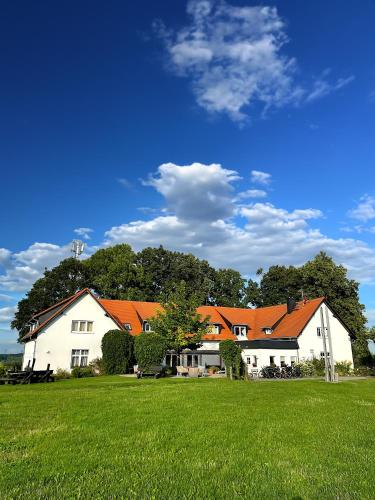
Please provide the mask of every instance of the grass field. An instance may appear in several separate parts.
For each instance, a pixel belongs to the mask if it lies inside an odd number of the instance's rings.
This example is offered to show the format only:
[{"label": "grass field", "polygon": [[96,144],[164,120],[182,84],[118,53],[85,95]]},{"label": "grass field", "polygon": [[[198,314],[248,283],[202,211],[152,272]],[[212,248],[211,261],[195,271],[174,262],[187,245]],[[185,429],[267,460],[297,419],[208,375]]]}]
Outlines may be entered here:
[{"label": "grass field", "polygon": [[333,386],[320,381],[231,382],[224,379],[178,379],[140,380],[113,376],[65,381],[48,384],[0,387],[0,498],[185,498],[323,498],[358,499],[375,498],[375,380],[347,381]]}]

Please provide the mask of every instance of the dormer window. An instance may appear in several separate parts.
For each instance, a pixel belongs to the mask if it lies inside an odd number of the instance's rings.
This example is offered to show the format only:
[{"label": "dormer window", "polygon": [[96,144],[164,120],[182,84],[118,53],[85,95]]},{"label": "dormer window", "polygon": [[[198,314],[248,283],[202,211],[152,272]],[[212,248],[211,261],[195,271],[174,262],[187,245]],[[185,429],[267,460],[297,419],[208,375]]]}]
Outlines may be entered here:
[{"label": "dormer window", "polygon": [[131,325],[130,323],[124,323],[124,325],[123,325],[125,330],[130,331],[132,330]]},{"label": "dormer window", "polygon": [[265,327],[264,326],[263,331],[266,335],[269,335],[273,333],[273,329],[270,327]]},{"label": "dormer window", "polygon": [[219,334],[220,332],[220,325],[218,324],[209,324],[208,327],[208,333],[211,334]]},{"label": "dormer window", "polygon": [[150,332],[152,331],[151,326],[148,321],[143,321],[143,332]]},{"label": "dormer window", "polygon": [[246,338],[247,334],[247,326],[243,325],[234,325],[232,330],[234,334],[235,335],[239,338]]},{"label": "dormer window", "polygon": [[39,321],[35,320],[37,321],[33,321],[30,325],[30,332],[32,332],[36,329],[37,329],[39,325]]}]

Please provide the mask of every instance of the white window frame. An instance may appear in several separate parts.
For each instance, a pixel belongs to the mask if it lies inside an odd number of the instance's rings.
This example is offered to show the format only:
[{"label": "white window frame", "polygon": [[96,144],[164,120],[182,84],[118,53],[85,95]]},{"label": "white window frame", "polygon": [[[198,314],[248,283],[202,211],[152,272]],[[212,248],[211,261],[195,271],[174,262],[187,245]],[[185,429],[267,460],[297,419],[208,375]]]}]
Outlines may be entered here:
[{"label": "white window frame", "polygon": [[[71,325],[71,333],[77,333],[90,334],[94,333],[94,321],[88,320],[72,320]],[[75,324],[76,322],[78,326],[78,330],[73,329],[74,322]],[[91,324],[91,328],[89,331],[88,328],[88,324]],[[80,329],[82,324],[84,329]]]},{"label": "white window frame", "polygon": [[252,364],[251,360],[251,356],[247,356],[246,360],[246,364],[249,365],[251,365]]},{"label": "white window frame", "polygon": [[[145,332],[151,332],[153,331],[150,324],[146,319],[145,321],[143,321],[142,327],[142,331]],[[146,324],[148,328],[146,330]]]},{"label": "white window frame", "polygon": [[124,325],[123,325],[125,330],[130,331],[132,330],[131,324],[129,323],[124,323]]},{"label": "white window frame", "polygon": [[245,325],[233,325],[232,330],[233,334],[236,335],[237,338],[246,338],[247,336],[247,326]]},{"label": "white window frame", "polygon": [[216,324],[209,324],[208,327],[208,332],[209,334],[213,334],[217,335],[220,334],[220,325]]},{"label": "white window frame", "polygon": [[[320,351],[320,358],[321,360],[326,358],[325,357],[324,351]],[[327,353],[327,358],[331,357],[330,356],[330,354],[328,351]]]},{"label": "white window frame", "polygon": [[71,352],[71,368],[80,367],[84,367],[88,366],[89,349],[72,349]]},{"label": "white window frame", "polygon": [[280,356],[280,367],[287,366],[287,357],[285,356]]},{"label": "white window frame", "polygon": [[297,356],[291,356],[290,359],[290,365],[293,366],[296,362],[297,364]]},{"label": "white window frame", "polygon": [[267,335],[269,335],[273,333],[273,329],[269,327],[267,327],[263,329],[264,333]]}]

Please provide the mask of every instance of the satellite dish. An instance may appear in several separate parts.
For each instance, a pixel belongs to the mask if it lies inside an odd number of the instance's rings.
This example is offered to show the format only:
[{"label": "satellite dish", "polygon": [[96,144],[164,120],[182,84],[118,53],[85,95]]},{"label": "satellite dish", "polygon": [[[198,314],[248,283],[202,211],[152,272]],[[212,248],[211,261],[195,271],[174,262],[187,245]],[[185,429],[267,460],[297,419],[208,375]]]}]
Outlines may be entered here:
[{"label": "satellite dish", "polygon": [[81,255],[84,249],[84,243],[80,240],[74,240],[72,241],[71,252],[74,253],[74,257],[77,258]]}]

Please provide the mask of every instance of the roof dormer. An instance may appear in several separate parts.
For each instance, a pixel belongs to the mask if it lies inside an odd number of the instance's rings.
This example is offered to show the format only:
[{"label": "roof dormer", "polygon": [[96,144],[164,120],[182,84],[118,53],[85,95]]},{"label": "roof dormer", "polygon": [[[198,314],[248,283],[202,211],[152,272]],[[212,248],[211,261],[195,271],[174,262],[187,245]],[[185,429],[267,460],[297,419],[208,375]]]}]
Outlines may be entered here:
[{"label": "roof dormer", "polygon": [[262,331],[267,335],[271,335],[273,332],[273,328],[268,326],[266,326],[262,328]]}]

